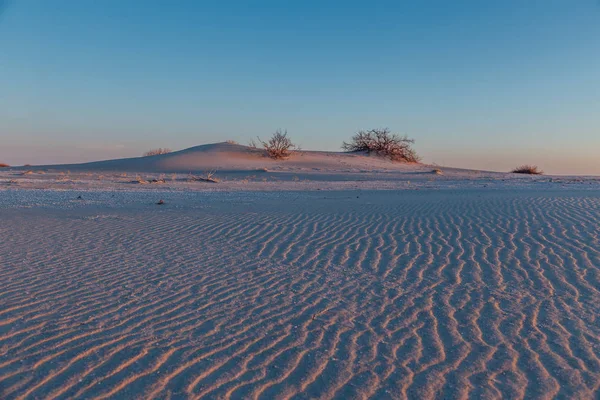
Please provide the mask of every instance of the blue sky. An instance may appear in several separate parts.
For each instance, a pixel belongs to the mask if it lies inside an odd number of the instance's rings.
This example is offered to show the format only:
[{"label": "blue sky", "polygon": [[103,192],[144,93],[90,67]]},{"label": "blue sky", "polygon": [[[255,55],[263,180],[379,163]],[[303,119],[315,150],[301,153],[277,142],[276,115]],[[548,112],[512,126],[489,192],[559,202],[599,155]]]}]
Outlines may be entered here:
[{"label": "blue sky", "polygon": [[243,144],[256,135],[265,137],[278,128],[285,128],[304,149],[339,150],[341,143],[359,129],[386,127],[416,139],[416,148],[427,162],[471,168],[505,170],[521,163],[536,163],[550,173],[600,174],[600,4],[599,0],[411,1],[176,1],[6,0],[0,19],[0,161],[13,164],[85,161],[138,155],[152,147],[184,148],[200,144],[234,139]]}]

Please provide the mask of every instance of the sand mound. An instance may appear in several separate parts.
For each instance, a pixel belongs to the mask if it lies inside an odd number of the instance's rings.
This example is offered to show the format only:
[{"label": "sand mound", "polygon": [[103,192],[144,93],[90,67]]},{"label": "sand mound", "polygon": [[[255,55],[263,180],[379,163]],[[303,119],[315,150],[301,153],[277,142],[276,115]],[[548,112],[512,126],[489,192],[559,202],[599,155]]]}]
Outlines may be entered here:
[{"label": "sand mound", "polygon": [[202,145],[183,150],[161,155],[94,162],[79,164],[44,166],[46,168],[75,170],[102,171],[119,171],[180,173],[216,170],[223,172],[256,171],[263,170],[280,170],[304,172],[354,172],[380,170],[400,171],[411,170],[419,167],[413,164],[394,163],[385,159],[369,155],[335,152],[303,151],[296,152],[287,160],[274,160],[266,156],[263,150],[237,144],[225,143]]}]

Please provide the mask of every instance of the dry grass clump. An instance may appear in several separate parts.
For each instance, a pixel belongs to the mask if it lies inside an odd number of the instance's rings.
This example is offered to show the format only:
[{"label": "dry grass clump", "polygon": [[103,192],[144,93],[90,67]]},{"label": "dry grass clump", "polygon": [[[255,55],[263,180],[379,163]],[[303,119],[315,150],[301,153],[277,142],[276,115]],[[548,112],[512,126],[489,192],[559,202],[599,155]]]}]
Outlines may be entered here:
[{"label": "dry grass clump", "polygon": [[136,176],[135,180],[131,181],[131,183],[144,184],[148,184],[148,181],[144,179],[140,176]]},{"label": "dry grass clump", "polygon": [[437,169],[433,169],[432,172],[434,174],[439,175],[443,175],[443,171],[441,169],[435,168]]},{"label": "dry grass clump", "polygon": [[194,181],[198,181],[214,183],[218,183],[221,181],[215,177],[214,178],[215,172],[216,171],[211,171],[206,173],[204,177],[202,176],[196,176],[190,175],[190,180]]},{"label": "dry grass clump", "polygon": [[296,145],[292,143],[291,139],[287,135],[287,130],[283,131],[280,129],[278,129],[267,142],[263,141],[259,138],[258,139],[266,151],[268,156],[274,159],[281,159],[288,158],[291,154],[293,150],[297,149]]},{"label": "dry grass clump", "polygon": [[4,163],[0,163],[0,168],[7,168],[11,166],[9,165]]},{"label": "dry grass clump", "polygon": [[239,143],[237,141],[233,140],[227,140],[226,142],[227,144],[238,145]]},{"label": "dry grass clump", "polygon": [[365,152],[369,154],[373,153],[380,156],[387,158],[393,161],[408,162],[418,162],[420,158],[412,147],[414,140],[410,139],[406,136],[401,136],[394,134],[387,128],[381,129],[373,129],[366,131],[361,130],[354,135],[349,143],[344,142],[342,146],[343,150],[350,152]]},{"label": "dry grass clump", "polygon": [[153,149],[148,151],[143,154],[144,157],[159,155],[171,153],[172,151],[171,149],[165,148],[156,148],[158,149]]},{"label": "dry grass clump", "polygon": [[511,171],[512,173],[525,174],[536,175],[540,175],[544,172],[535,165],[523,165],[516,168]]}]

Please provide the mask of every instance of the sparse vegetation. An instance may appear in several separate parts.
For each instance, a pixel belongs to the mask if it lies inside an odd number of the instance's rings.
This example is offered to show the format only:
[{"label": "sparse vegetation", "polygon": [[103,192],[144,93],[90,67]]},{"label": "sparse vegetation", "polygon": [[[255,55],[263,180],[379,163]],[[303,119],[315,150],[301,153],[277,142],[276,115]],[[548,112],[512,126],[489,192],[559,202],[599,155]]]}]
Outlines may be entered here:
[{"label": "sparse vegetation", "polygon": [[165,148],[156,148],[158,149],[153,149],[148,151],[143,154],[144,157],[159,155],[171,153],[172,151],[171,149]]},{"label": "sparse vegetation", "polygon": [[443,171],[441,169],[437,168],[435,169],[434,170],[433,168],[432,173],[438,175],[443,175]]},{"label": "sparse vegetation", "polygon": [[148,184],[148,181],[144,179],[140,176],[139,175],[130,183],[147,184]]},{"label": "sparse vegetation", "polygon": [[511,171],[512,173],[525,174],[535,175],[539,175],[543,174],[543,171],[539,169],[536,165],[523,165],[516,168]]},{"label": "sparse vegetation", "polygon": [[4,163],[0,163],[0,168],[7,168],[11,166],[9,165]]},{"label": "sparse vegetation", "polygon": [[206,173],[204,177],[200,176],[195,176],[191,175],[190,178],[193,181],[201,181],[206,182],[217,183],[221,181],[215,177],[214,178],[215,172],[216,171],[211,171]]},{"label": "sparse vegetation", "polygon": [[412,147],[414,140],[404,136],[400,136],[392,133],[387,127],[382,129],[373,129],[366,131],[361,130],[354,135],[349,143],[344,142],[342,146],[343,150],[350,152],[365,152],[369,154],[375,154],[389,159],[393,161],[408,162],[418,162],[420,158]]},{"label": "sparse vegetation", "polygon": [[228,144],[237,145],[238,143],[237,141],[231,140],[227,140],[226,143]]},{"label": "sparse vegetation", "polygon": [[291,154],[293,150],[297,149],[296,145],[292,143],[291,139],[287,135],[287,130],[283,131],[280,129],[278,129],[267,142],[263,141],[259,138],[258,139],[266,151],[268,156],[274,159],[281,159],[288,158]]}]

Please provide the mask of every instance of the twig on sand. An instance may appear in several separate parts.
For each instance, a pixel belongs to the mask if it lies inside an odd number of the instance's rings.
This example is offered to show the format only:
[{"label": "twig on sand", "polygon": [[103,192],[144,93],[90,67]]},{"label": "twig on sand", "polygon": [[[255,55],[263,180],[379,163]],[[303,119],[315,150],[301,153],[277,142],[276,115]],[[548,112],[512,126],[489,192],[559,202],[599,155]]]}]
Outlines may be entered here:
[{"label": "twig on sand", "polygon": [[324,310],[313,314],[311,320],[313,320],[313,321],[319,316],[322,314],[323,314],[330,310],[332,308],[328,308]]}]

